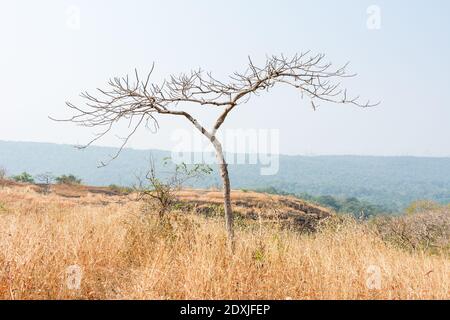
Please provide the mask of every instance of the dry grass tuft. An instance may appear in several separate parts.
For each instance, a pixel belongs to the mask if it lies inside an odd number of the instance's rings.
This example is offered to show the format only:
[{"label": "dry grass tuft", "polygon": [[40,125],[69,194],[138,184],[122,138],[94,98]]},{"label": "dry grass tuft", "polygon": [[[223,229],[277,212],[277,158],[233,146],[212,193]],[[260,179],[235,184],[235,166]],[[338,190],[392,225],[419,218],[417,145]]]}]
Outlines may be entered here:
[{"label": "dry grass tuft", "polygon": [[[222,219],[215,217],[206,217],[178,212],[161,221],[152,215],[141,216],[139,203],[98,194],[78,199],[60,197],[56,195],[43,196],[32,190],[0,189],[0,299],[269,299],[450,299],[449,257],[444,255],[428,255],[421,251],[403,251],[387,244],[365,225],[351,220],[324,225],[318,233],[306,235],[271,224],[260,224],[256,221],[241,226],[237,231],[238,244],[234,256],[228,253]],[[78,265],[82,270],[80,288],[75,290],[69,281],[73,275],[65,273],[71,265]],[[370,286],[380,270],[380,288]]]}]

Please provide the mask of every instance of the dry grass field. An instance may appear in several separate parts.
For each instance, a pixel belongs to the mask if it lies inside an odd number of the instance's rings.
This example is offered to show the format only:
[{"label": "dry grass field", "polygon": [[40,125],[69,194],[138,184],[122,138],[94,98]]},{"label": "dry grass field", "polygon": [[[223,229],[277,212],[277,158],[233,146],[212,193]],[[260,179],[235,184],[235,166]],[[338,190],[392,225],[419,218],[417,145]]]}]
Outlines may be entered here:
[{"label": "dry grass field", "polygon": [[[235,255],[229,253],[219,206],[220,193],[210,191],[184,191],[179,195],[188,205],[181,207],[161,221],[130,195],[106,194],[100,189],[63,187],[48,195],[38,194],[36,187],[11,185],[0,188],[0,299],[450,299],[450,260],[447,254],[429,254],[419,250],[408,251],[397,248],[385,242],[366,224],[347,219],[336,219],[325,210],[290,198],[269,196],[235,191],[233,198],[238,214],[236,235],[237,243]],[[301,216],[302,209],[306,215],[322,217],[325,222],[315,226],[317,232],[302,232],[283,222]]]}]

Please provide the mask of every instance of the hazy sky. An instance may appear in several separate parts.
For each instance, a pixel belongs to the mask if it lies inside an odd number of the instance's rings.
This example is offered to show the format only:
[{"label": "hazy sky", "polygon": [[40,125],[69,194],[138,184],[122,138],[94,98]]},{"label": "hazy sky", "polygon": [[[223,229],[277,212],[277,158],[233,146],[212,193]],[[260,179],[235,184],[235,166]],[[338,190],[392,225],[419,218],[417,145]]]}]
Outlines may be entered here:
[{"label": "hazy sky", "polygon": [[[79,103],[78,92],[103,86],[110,77],[133,72],[134,67],[148,71],[152,62],[156,63],[155,82],[167,75],[201,67],[223,78],[233,71],[245,70],[248,54],[258,62],[268,54],[290,54],[307,50],[323,53],[336,65],[351,61],[350,69],[359,75],[346,84],[350,91],[373,100],[382,100],[382,105],[373,109],[360,109],[348,106],[322,104],[319,110],[314,112],[306,100],[301,100],[297,92],[282,88],[261,96],[240,107],[227,119],[226,128],[280,129],[280,152],[287,154],[344,154],[450,156],[450,34],[450,1],[366,1],[362,0],[328,1],[163,1],[78,1],[44,0],[38,1],[0,0],[0,93],[0,140],[38,141],[77,144],[87,142],[92,133],[89,129],[53,122],[47,116],[63,117],[69,115],[64,103],[67,99]],[[130,147],[169,149],[176,143],[170,139],[174,129],[190,128],[185,119],[161,119],[161,129],[157,135],[142,130],[130,143]],[[381,8],[380,29],[368,29],[367,20],[372,16],[366,12],[372,4]],[[97,143],[101,145],[118,145],[118,139],[113,135]],[[79,11],[79,29],[76,17]]]}]

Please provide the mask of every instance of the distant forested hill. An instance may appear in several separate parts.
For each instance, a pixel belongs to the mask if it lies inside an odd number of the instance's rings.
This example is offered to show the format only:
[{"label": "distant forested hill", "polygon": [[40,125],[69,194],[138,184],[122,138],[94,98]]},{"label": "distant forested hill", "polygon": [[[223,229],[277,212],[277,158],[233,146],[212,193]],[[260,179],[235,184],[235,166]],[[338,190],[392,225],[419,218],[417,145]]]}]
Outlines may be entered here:
[{"label": "distant forested hill", "polygon": [[[395,210],[401,209],[414,200],[427,199],[450,204],[450,158],[384,157],[350,156],[282,156],[280,158],[280,170],[276,176],[260,176],[260,165],[230,165],[230,171],[233,189],[266,189],[271,187],[284,192],[296,194],[308,193],[313,196],[330,195],[337,197],[354,197]],[[117,149],[94,146],[80,151],[72,146],[43,143],[13,142],[0,142],[0,167],[4,167],[10,175],[17,174],[26,171],[34,175],[45,172],[51,172],[56,175],[71,173],[82,178],[84,183],[95,185],[133,185],[136,181],[136,176],[142,176],[146,170],[151,155],[157,164],[165,157],[169,157],[171,152],[155,150],[147,151],[128,149],[124,150],[120,157],[104,168],[96,168],[100,161],[108,159]],[[218,175],[214,174],[196,183],[194,187],[203,187],[220,186]]]}]

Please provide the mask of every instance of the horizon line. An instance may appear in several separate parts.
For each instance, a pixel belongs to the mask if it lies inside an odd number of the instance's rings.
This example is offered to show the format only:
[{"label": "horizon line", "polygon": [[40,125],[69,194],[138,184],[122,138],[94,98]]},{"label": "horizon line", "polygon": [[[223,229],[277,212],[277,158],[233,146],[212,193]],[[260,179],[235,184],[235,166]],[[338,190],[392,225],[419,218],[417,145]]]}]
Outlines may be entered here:
[{"label": "horizon line", "polygon": [[[311,153],[299,154],[290,154],[278,153],[279,156],[288,157],[356,157],[389,158],[423,158],[446,159],[450,159],[450,155],[412,155],[410,154],[396,155],[382,154],[384,155],[368,154],[352,154],[348,153],[338,154],[315,154]],[[0,144],[1,142],[8,143],[21,143],[44,144],[48,144],[62,146],[70,146],[76,148],[84,145],[81,144],[63,143],[57,142],[41,141],[19,140],[6,140],[0,139]],[[136,151],[155,151],[166,152],[171,153],[172,151],[163,149],[153,148],[144,148],[128,147],[124,147],[123,151],[129,150]],[[90,148],[118,149],[121,147],[115,146],[101,145],[97,145],[93,144],[86,148],[86,150]],[[185,150],[179,152],[192,153],[199,153],[202,151],[193,151]],[[238,154],[243,154],[242,152],[238,153],[234,152],[229,152],[225,151],[225,153]],[[248,155],[257,154],[263,154],[261,153],[243,153]]]}]

